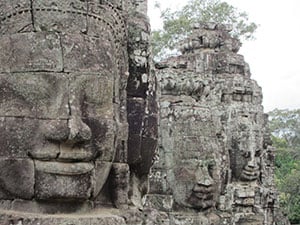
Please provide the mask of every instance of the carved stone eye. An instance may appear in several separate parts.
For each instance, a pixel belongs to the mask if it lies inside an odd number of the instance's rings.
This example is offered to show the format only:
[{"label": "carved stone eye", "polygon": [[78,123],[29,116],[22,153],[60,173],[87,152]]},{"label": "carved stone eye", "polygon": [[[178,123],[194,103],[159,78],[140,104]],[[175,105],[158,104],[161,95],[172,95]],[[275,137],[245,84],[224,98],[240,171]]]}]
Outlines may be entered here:
[{"label": "carved stone eye", "polygon": [[257,149],[255,153],[255,157],[257,157],[261,156],[261,149]]},{"label": "carved stone eye", "polygon": [[251,154],[250,151],[247,151],[243,153],[243,156],[246,158],[250,158]]},{"label": "carved stone eye", "polygon": [[208,172],[211,177],[213,177],[213,174],[214,166],[215,165],[212,164],[208,165]]}]

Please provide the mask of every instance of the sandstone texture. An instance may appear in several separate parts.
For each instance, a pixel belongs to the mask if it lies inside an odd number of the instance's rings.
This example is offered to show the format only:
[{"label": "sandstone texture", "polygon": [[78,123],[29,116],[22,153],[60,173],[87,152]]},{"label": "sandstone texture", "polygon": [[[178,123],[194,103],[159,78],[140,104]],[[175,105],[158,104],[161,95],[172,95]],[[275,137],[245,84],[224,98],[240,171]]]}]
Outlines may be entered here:
[{"label": "sandstone texture", "polygon": [[280,212],[273,178],[274,166],[274,149],[271,144],[267,116],[263,111],[261,89],[251,77],[249,66],[238,53],[240,42],[230,36],[230,27],[211,23],[195,25],[192,35],[181,43],[180,50],[182,54],[153,65],[150,48],[150,27],[147,15],[147,0],[0,0],[0,225],[209,225],[289,225]]}]

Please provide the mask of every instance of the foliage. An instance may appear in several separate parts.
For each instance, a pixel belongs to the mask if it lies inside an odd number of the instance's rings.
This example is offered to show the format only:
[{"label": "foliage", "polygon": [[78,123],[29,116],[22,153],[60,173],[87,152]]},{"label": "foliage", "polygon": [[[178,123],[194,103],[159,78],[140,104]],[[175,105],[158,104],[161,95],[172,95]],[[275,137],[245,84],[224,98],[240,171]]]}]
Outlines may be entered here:
[{"label": "foliage", "polygon": [[292,110],[282,110],[276,109],[269,113],[270,123],[270,128],[275,136],[282,138],[286,141],[289,147],[295,147],[299,148],[300,146],[300,109]]},{"label": "foliage", "polygon": [[[231,24],[233,27],[232,35],[243,40],[249,40],[254,38],[253,34],[257,28],[257,25],[249,20],[247,13],[241,11],[229,4],[220,0],[189,0],[188,2],[181,10],[173,11],[169,8],[161,11],[161,17],[163,21],[163,29],[154,31],[152,33],[152,39],[153,53],[156,59],[160,59],[166,56],[166,52],[169,52],[175,49],[178,43],[185,38],[192,31],[193,24],[201,22],[215,22],[225,24]],[[159,7],[158,2],[155,6]]]},{"label": "foliage", "polygon": [[272,138],[273,144],[277,150],[275,164],[276,168],[275,173],[277,186],[280,192],[280,202],[285,212],[288,216],[290,221],[293,223],[300,223],[300,110],[280,110],[276,109],[269,113],[270,129],[273,135]]}]

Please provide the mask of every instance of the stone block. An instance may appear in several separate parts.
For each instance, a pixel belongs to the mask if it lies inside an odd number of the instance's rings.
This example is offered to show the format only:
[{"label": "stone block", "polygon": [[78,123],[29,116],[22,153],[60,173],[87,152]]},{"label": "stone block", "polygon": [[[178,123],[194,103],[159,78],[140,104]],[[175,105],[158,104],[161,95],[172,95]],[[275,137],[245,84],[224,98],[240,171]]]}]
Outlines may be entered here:
[{"label": "stone block", "polygon": [[[107,119],[114,119],[114,109],[113,100],[115,96],[114,89],[114,75],[107,73],[108,74],[102,73],[88,73],[84,75],[79,74],[75,73],[70,76],[69,91],[69,95],[71,110],[73,109],[82,112],[78,112],[84,117],[101,117]],[[75,112],[73,113],[79,113]]]},{"label": "stone block", "polygon": [[43,71],[48,71],[59,72],[63,70],[62,51],[59,34],[51,32],[30,32],[28,33],[15,34],[10,36],[10,48],[7,54],[10,58],[10,72]]},{"label": "stone block", "polygon": [[0,4],[0,16],[1,20],[0,25],[0,35],[7,34],[21,33],[24,32],[33,31],[33,26],[31,10],[31,1],[29,0],[3,0]]},{"label": "stone block", "polygon": [[206,225],[211,225],[211,222],[210,224],[209,219],[203,216],[198,216],[194,214],[186,213],[187,214],[174,213],[170,213],[170,224],[175,225],[199,225],[197,224]]},{"label": "stone block", "polygon": [[145,100],[142,98],[129,98],[127,101],[127,115],[129,127],[129,136],[131,136],[135,134],[140,135],[142,134],[143,125],[143,121],[145,114]]},{"label": "stone block", "polygon": [[95,167],[90,163],[71,163],[49,162],[35,161],[35,196],[37,199],[46,200],[53,199],[60,200],[77,200],[86,199],[90,198],[91,194],[92,180],[92,171]]},{"label": "stone block", "polygon": [[143,131],[142,135],[143,137],[147,137],[155,139],[158,137],[158,119],[156,115],[152,115],[150,116],[146,116],[144,119],[144,123],[143,121],[144,126],[143,127]]},{"label": "stone block", "polygon": [[116,130],[116,122],[112,120],[107,119],[107,120],[100,118],[94,118],[90,117],[88,118],[82,118],[82,121],[88,126],[91,131],[92,136],[90,140],[87,144],[86,142],[85,148],[90,149],[98,160],[110,162],[113,160],[116,152],[115,140],[116,136],[115,132]]},{"label": "stone block", "polygon": [[93,176],[93,184],[94,184],[92,192],[92,196],[93,198],[97,198],[97,197],[102,189],[102,188],[106,182],[108,177],[111,170],[112,162],[108,162],[97,160],[95,163],[95,168]]},{"label": "stone block", "polygon": [[216,55],[214,68],[216,73],[221,73],[236,74],[243,75],[243,76],[247,75],[246,66],[246,64],[242,55],[240,55],[233,53],[221,53],[217,55]]},{"label": "stone block", "polygon": [[167,195],[151,194],[147,194],[144,198],[145,203],[145,207],[149,208],[153,208],[159,210],[159,211],[168,212],[172,211],[174,201],[172,195]]},{"label": "stone block", "polygon": [[115,215],[105,214],[91,215],[93,214],[83,214],[79,215],[77,214],[54,216],[47,216],[32,214],[23,214],[12,211],[4,213],[0,212],[0,221],[1,225],[117,225],[115,224],[122,225],[126,225],[124,218]]},{"label": "stone block", "polygon": [[34,171],[34,165],[32,160],[28,159],[6,159],[0,158],[0,169],[1,167],[0,174],[0,198],[3,199],[16,199],[14,198],[31,199],[34,194],[34,183],[35,185],[34,176],[35,176]]},{"label": "stone block", "polygon": [[145,137],[142,138],[141,147],[141,153],[142,163],[140,166],[138,173],[140,174],[144,174],[144,175],[148,174],[153,162],[153,158],[155,153],[157,149],[157,139],[153,138]]},{"label": "stone block", "polygon": [[264,223],[264,216],[262,215],[255,215],[249,214],[251,215],[246,215],[242,216],[238,219],[237,224],[242,225],[260,225]]},{"label": "stone block", "polygon": [[149,189],[148,194],[158,194],[157,196],[170,194],[171,190],[170,184],[168,181],[168,179],[172,179],[170,175],[173,172],[170,170],[155,168],[152,167],[149,176]]},{"label": "stone block", "polygon": [[54,73],[30,73],[26,72],[24,73],[0,74],[0,85],[1,89],[0,106],[0,116],[19,117],[26,117],[46,119],[67,118],[69,117],[68,99],[69,96],[68,91],[68,78],[63,75]]},{"label": "stone block", "polygon": [[9,35],[2,35],[4,36],[0,36],[0,49],[1,47],[0,56],[0,72],[10,72],[11,62],[12,57],[13,53],[11,47],[11,40]]},{"label": "stone block", "polygon": [[[111,32],[111,35],[115,36],[113,37],[115,38],[120,38],[118,37],[125,38],[120,36],[122,36],[122,32],[120,32],[120,29],[124,28],[124,24],[121,23],[124,21],[119,20],[120,16],[120,15],[115,12],[117,12],[116,8],[112,9],[111,7],[113,3],[112,1],[106,2],[105,1],[100,3],[95,1],[87,1],[88,6],[87,25],[87,34],[91,36],[101,36],[105,33]],[[106,4],[110,6],[108,8]]]},{"label": "stone block", "polygon": [[7,158],[27,158],[29,150],[33,149],[37,143],[35,142],[39,124],[38,120],[34,119],[21,118],[13,117],[0,117],[0,157]]},{"label": "stone block", "polygon": [[107,76],[111,76],[112,77],[117,76],[117,67],[114,48],[114,43],[106,38],[101,36],[101,38],[95,37],[91,37],[86,35],[80,34],[64,34],[61,38],[61,43],[63,48],[63,52],[64,72],[85,72],[89,73],[94,72],[98,72]]},{"label": "stone block", "polygon": [[129,198],[128,200],[129,188],[129,175],[130,177],[129,165],[125,163],[114,163],[112,167],[112,168],[110,176],[111,179],[112,197],[114,204],[116,207],[121,209],[124,208],[128,208]]},{"label": "stone block", "polygon": [[49,1],[35,0],[33,3],[33,10],[34,26],[37,31],[55,31],[60,32],[81,33],[86,32],[87,28],[87,17],[86,15],[88,11],[87,6],[87,1],[83,1],[77,0],[73,1],[69,0],[62,1],[56,0]]},{"label": "stone block", "polygon": [[141,145],[142,139],[140,134],[131,134],[128,139],[128,163],[131,165],[140,163],[142,158],[141,153]]}]

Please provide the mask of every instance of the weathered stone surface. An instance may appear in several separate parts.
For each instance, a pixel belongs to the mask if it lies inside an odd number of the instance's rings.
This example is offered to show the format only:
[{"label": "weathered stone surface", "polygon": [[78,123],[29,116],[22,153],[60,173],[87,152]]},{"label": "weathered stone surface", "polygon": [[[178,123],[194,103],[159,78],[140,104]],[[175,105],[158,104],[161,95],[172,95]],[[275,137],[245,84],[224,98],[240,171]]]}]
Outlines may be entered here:
[{"label": "weathered stone surface", "polygon": [[1,19],[0,26],[0,34],[11,34],[15,33],[32,31],[34,30],[31,11],[31,1],[29,0],[3,0],[0,4],[0,15]]},{"label": "weathered stone surface", "polygon": [[69,82],[68,76],[55,73],[32,73],[26,72],[24,73],[4,74],[0,74],[1,98],[1,107],[0,112],[1,116],[14,117],[12,116],[21,117],[19,116],[27,117],[49,119],[54,119],[58,118],[67,120],[69,112],[68,106],[69,88],[68,90]]},{"label": "weathered stone surface", "polygon": [[128,164],[122,163],[114,163],[112,166],[111,175],[111,179],[112,197],[115,205],[119,208],[128,208],[129,201],[128,197],[129,187],[129,168]]},{"label": "weathered stone surface", "polygon": [[[278,206],[273,178],[274,172],[274,149],[272,150],[265,114],[263,113],[261,88],[251,79],[248,64],[244,61],[243,56],[237,54],[241,42],[229,36],[230,27],[209,23],[195,25],[193,32],[181,45],[182,55],[170,58],[157,64],[157,76],[159,80],[159,94],[158,99],[160,107],[159,130],[159,149],[149,176],[150,186],[145,205],[149,206],[168,213],[170,224],[249,224],[275,224],[279,222],[276,218],[275,210]],[[169,198],[168,205],[164,202]]]},{"label": "weathered stone surface", "polygon": [[81,215],[75,214],[64,215],[64,214],[54,216],[46,215],[23,214],[12,211],[4,211],[0,216],[0,221],[1,225],[54,225],[52,224],[66,225],[116,225],[114,224],[122,225],[126,224],[123,218],[119,216],[110,214],[109,212],[105,213],[97,212],[94,214]]},{"label": "weathered stone surface", "polygon": [[242,55],[237,54],[241,44],[237,39],[230,36],[231,26],[212,23],[195,24],[192,34],[179,45],[182,55],[169,58],[153,67],[150,52],[150,27],[146,12],[147,0],[33,0],[0,0],[0,206],[0,224],[31,225],[117,225],[200,225],[254,225],[290,224],[280,213],[273,176],[274,170],[274,149],[271,145],[270,133],[262,105],[262,90],[251,77],[250,70]]},{"label": "weathered stone surface", "polygon": [[63,198],[71,199],[86,199],[90,197],[91,193],[92,180],[92,176],[91,172],[94,168],[92,164],[86,163],[72,163],[50,162],[44,162],[35,160],[35,195],[37,199],[65,199]]},{"label": "weathered stone surface", "polygon": [[[64,212],[70,213],[85,208],[84,204],[89,202],[93,205],[99,195],[109,195],[111,191],[101,190],[108,187],[111,182],[109,175],[118,150],[118,160],[123,160],[126,171],[121,170],[115,174],[115,203],[108,199],[107,205],[128,205],[129,177],[129,170],[127,162],[127,148],[128,128],[126,114],[126,88],[128,73],[128,64],[126,44],[127,38],[124,17],[125,9],[120,9],[125,5],[115,2],[113,6],[109,2],[75,1],[24,1],[8,1],[4,0],[0,2],[1,7],[0,40],[1,49],[0,82],[1,89],[0,108],[0,133],[1,191],[0,198],[4,200],[8,199],[13,201],[3,205],[2,209],[12,208],[18,211],[25,211],[43,214],[53,211],[55,204],[72,202],[74,206]],[[97,23],[97,27],[102,29],[88,32],[88,21]],[[125,173],[125,184],[121,179]],[[44,210],[47,204],[53,205]],[[61,207],[61,213],[67,208]],[[17,179],[23,184],[18,185]],[[98,223],[108,223],[104,220]],[[8,175],[12,178],[3,178]]]},{"label": "weathered stone surface", "polygon": [[107,39],[106,35],[102,35],[105,37],[100,38],[96,37],[92,37],[81,34],[66,34],[61,36],[61,42],[63,50],[64,70],[66,72],[99,72],[108,76],[116,73],[116,64],[115,62],[116,58],[113,45],[115,45],[111,41]]},{"label": "weathered stone surface", "polygon": [[17,198],[30,199],[34,196],[34,184],[35,186],[34,178],[35,174],[33,161],[29,159],[6,159],[0,158],[0,168],[1,166],[0,175],[0,199],[15,199]]},{"label": "weathered stone surface", "polygon": [[88,11],[87,6],[87,1],[71,0],[63,1],[55,0],[47,1],[39,0],[35,0],[32,4],[33,12],[34,18],[33,16],[34,28],[38,31],[63,31],[75,33],[79,33],[86,32],[87,28],[87,17],[86,15]]},{"label": "weathered stone surface", "polygon": [[[10,39],[9,48],[5,47],[8,51],[3,56],[4,63],[8,62],[9,71],[14,72],[52,71],[54,72],[63,71],[62,51],[59,34],[51,32],[40,32],[38,33],[30,32],[28,33],[14,34],[10,35]],[[4,64],[4,68],[8,66]],[[33,42],[32,40],[36,40]]]},{"label": "weathered stone surface", "polygon": [[36,134],[35,133],[38,129],[39,122],[35,119],[19,118],[11,117],[0,117],[0,131],[1,129],[0,136],[0,157],[5,159],[6,158],[14,159],[23,158],[27,158],[29,150],[33,149],[35,145],[35,138]]}]

